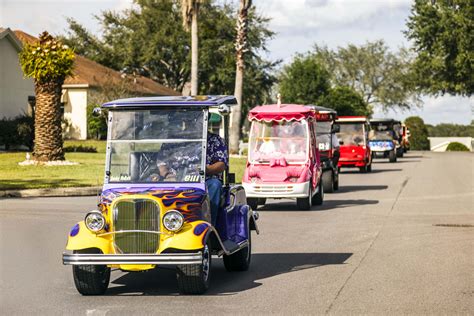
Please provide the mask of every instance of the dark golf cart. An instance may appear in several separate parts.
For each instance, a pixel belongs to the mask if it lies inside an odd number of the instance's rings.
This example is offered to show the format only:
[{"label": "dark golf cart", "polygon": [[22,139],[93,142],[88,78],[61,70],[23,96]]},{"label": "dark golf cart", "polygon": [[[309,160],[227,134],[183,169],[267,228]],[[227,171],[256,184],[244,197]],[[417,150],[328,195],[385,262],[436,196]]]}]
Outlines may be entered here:
[{"label": "dark golf cart", "polygon": [[312,105],[308,105],[315,110],[317,124],[315,124],[315,128],[317,136],[317,141],[320,154],[320,159],[323,171],[322,180],[325,193],[331,193],[338,190],[339,184],[338,162],[340,157],[340,149],[336,134],[339,130],[339,125],[335,124],[335,121],[337,117],[337,112],[332,109],[320,106]]},{"label": "dark golf cart", "polygon": [[382,119],[371,119],[370,122],[371,129],[369,133],[369,144],[374,158],[388,158],[391,163],[396,162],[398,157],[402,157],[403,153],[401,128],[401,122],[397,120],[384,118]]}]

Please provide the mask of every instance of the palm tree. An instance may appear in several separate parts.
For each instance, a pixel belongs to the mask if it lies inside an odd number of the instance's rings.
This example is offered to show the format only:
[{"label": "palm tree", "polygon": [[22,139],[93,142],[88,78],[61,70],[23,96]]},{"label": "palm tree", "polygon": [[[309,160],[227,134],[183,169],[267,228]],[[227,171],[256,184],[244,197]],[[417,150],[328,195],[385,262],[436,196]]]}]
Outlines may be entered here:
[{"label": "palm tree", "polygon": [[35,160],[40,161],[45,161],[64,160],[63,144],[61,122],[62,115],[60,109],[60,102],[62,85],[66,77],[71,74],[75,57],[73,52],[70,48],[56,40],[46,31],[39,36],[39,41],[31,45],[26,44],[20,54],[20,63],[25,76],[34,78],[36,99],[35,116],[35,140],[33,154]]},{"label": "palm tree", "polygon": [[238,152],[239,148],[240,130],[240,126],[242,106],[243,83],[244,73],[244,54],[247,50],[248,17],[248,12],[252,4],[252,0],[240,0],[237,24],[237,33],[235,45],[236,51],[236,73],[234,94],[238,103],[235,109],[232,113],[230,143],[230,151],[234,153]]},{"label": "palm tree", "polygon": [[183,26],[187,32],[191,27],[191,95],[198,95],[198,18],[199,8],[201,4],[205,2],[205,0],[181,0],[182,11],[183,21]]}]

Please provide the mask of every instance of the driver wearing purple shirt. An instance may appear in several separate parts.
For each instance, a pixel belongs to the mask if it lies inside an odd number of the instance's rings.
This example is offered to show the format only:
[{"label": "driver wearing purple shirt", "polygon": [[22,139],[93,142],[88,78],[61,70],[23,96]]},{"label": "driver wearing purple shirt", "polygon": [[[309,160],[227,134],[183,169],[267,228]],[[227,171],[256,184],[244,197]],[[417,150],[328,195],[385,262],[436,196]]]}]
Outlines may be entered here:
[{"label": "driver wearing purple shirt", "polygon": [[211,206],[211,213],[212,225],[215,226],[220,202],[220,197],[222,193],[222,186],[223,172],[228,168],[228,154],[227,147],[223,139],[219,135],[212,133],[208,133],[207,141],[206,162],[206,184]]}]

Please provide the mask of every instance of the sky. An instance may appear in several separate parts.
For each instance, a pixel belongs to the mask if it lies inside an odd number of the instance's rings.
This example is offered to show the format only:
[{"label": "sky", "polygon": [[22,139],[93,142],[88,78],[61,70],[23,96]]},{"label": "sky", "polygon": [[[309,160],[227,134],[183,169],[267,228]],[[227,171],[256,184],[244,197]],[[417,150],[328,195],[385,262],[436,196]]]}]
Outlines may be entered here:
[{"label": "sky", "polygon": [[[297,52],[303,53],[311,50],[314,44],[326,45],[330,48],[342,47],[349,43],[358,44],[383,38],[393,51],[402,46],[410,47],[402,32],[409,15],[412,1],[406,0],[253,0],[259,12],[270,18],[269,28],[278,33],[268,44],[269,53],[267,57],[271,59],[281,59],[287,64]],[[67,28],[66,17],[72,17],[96,35],[100,35],[101,27],[94,16],[105,10],[125,10],[133,4],[130,0],[0,0],[0,26],[22,30],[36,36],[45,29],[54,35],[64,34]],[[397,111],[382,112],[376,109],[373,117],[391,117],[402,119],[412,115],[419,115],[429,124],[447,123],[468,124],[474,119],[474,102],[472,98],[448,96],[424,97],[422,107],[403,112]],[[223,2],[236,2],[236,0],[219,0]]]}]

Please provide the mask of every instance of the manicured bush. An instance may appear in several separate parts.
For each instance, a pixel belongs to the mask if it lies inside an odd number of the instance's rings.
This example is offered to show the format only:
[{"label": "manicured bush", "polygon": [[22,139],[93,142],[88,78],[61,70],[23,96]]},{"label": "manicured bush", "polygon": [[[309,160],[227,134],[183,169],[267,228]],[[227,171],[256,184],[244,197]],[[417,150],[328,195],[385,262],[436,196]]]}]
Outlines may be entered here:
[{"label": "manicured bush", "polygon": [[6,150],[8,150],[16,146],[26,146],[29,150],[33,150],[34,134],[34,118],[26,114],[23,114],[11,119],[4,118],[0,120],[0,145],[4,145]]},{"label": "manicured bush", "polygon": [[93,153],[97,153],[97,149],[95,147],[91,146],[84,146],[80,145],[78,146],[65,146],[64,149],[65,152],[76,152]]},{"label": "manicured bush", "polygon": [[457,142],[451,142],[447,147],[446,151],[470,151],[468,147],[467,148],[464,144]]}]

